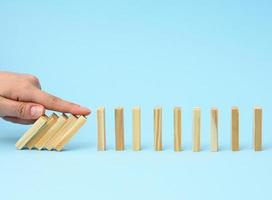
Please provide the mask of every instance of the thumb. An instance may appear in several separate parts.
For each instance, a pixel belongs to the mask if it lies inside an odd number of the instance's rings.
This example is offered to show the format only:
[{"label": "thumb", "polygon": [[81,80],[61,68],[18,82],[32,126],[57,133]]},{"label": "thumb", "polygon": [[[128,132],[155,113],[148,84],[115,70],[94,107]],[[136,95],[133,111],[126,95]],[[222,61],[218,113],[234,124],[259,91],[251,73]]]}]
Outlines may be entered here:
[{"label": "thumb", "polygon": [[45,108],[41,105],[33,103],[27,102],[21,102],[8,99],[4,98],[5,97],[0,97],[0,116],[3,117],[15,117],[21,119],[27,119],[25,120],[32,119],[36,119],[43,115],[45,111]]}]

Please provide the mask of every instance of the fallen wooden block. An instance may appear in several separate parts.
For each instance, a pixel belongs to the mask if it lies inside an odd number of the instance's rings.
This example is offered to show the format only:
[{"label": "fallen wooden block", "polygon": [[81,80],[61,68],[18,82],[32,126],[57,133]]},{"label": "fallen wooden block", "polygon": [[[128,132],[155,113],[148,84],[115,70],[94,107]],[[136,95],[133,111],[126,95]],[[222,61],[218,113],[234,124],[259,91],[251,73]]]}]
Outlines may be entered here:
[{"label": "fallen wooden block", "polygon": [[78,116],[71,115],[67,118],[66,114],[62,114],[59,118],[54,112],[50,117],[44,116],[40,117],[26,133],[18,140],[16,144],[16,148],[20,150],[25,148],[32,149],[43,150],[41,149],[51,150],[56,149],[54,150],[61,151],[64,146],[79,129],[85,123],[86,119],[84,116]]}]

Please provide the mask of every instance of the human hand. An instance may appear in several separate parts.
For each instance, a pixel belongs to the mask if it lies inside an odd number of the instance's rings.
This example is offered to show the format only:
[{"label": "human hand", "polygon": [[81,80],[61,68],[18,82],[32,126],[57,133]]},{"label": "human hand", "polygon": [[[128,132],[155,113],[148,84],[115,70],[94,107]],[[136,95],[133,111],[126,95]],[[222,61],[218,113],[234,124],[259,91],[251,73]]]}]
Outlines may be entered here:
[{"label": "human hand", "polygon": [[45,109],[66,113],[70,113],[76,115],[89,115],[91,111],[87,108],[81,107],[82,106],[61,99],[45,92],[41,90],[40,82],[35,76],[27,74],[22,74],[7,72],[0,72],[0,117],[8,121],[16,123],[25,124],[30,124],[45,113]]}]

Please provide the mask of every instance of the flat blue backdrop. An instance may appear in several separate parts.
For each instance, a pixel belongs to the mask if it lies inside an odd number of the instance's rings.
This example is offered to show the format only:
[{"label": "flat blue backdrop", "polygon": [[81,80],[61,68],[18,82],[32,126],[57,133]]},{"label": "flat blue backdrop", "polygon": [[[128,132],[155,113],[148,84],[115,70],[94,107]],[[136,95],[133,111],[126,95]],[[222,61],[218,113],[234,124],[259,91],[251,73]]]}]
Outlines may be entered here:
[{"label": "flat blue backdrop", "polygon": [[[0,199],[47,199],[196,199],[268,199],[271,193],[272,155],[272,101],[271,86],[272,24],[271,1],[215,1],[145,1],[60,1],[16,1],[0,0],[0,70],[30,73],[39,77],[44,90],[61,97],[90,107],[93,111],[85,125],[61,153],[41,151],[17,151],[14,146],[15,142],[28,127],[0,121]],[[258,153],[252,152],[252,108],[256,105],[263,106],[263,135],[264,151]],[[114,106],[123,106],[125,110],[125,134],[126,150],[122,152],[114,152]],[[131,152],[131,108],[136,105],[142,107],[142,152]],[[230,152],[230,108],[234,105],[239,106],[241,119],[241,151],[236,153]],[[96,152],[96,130],[95,109],[102,104],[106,107],[107,152]],[[183,107],[183,152],[173,153],[173,129],[172,108],[177,105]],[[153,132],[153,107],[159,105],[163,107],[163,152],[153,152],[152,146]],[[217,154],[209,152],[209,110],[213,105],[219,108],[219,142],[220,150]],[[191,153],[192,109],[195,105],[202,108],[201,153]]]}]

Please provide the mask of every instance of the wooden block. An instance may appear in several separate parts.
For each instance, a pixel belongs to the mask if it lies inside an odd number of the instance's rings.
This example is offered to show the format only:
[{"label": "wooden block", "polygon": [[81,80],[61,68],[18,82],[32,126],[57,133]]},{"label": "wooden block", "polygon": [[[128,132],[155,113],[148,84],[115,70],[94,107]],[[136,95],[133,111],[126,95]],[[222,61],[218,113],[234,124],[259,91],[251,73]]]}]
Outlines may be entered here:
[{"label": "wooden block", "polygon": [[200,127],[201,129],[200,118],[201,112],[199,107],[195,107],[193,110],[193,139],[192,148],[193,152],[199,152],[200,150]]},{"label": "wooden block", "polygon": [[231,110],[231,147],[232,151],[239,151],[239,111],[237,107],[232,107]]},{"label": "wooden block", "polygon": [[210,138],[210,143],[211,147],[210,147],[212,152],[217,152],[218,150],[218,112],[217,108],[212,108],[210,112],[210,129],[211,133]]},{"label": "wooden block", "polygon": [[181,151],[181,108],[179,107],[175,107],[173,111],[174,113],[174,151]]},{"label": "wooden block", "polygon": [[45,125],[37,132],[25,146],[29,149],[35,148],[34,147],[39,140],[45,135],[52,126],[57,121],[58,117],[54,112],[48,119]]},{"label": "wooden block", "polygon": [[62,136],[54,148],[55,149],[58,151],[61,151],[66,143],[67,143],[84,124],[86,122],[86,118],[84,116],[80,116],[76,121],[77,122],[72,123],[71,126],[70,126],[63,132]]},{"label": "wooden block", "polygon": [[141,119],[140,114],[141,112],[139,107],[134,107],[132,110],[132,149],[135,151],[139,151],[141,148],[140,131],[141,127]]},{"label": "wooden block", "polygon": [[261,151],[262,149],[262,108],[259,107],[255,107],[253,111],[254,118],[253,121],[253,147],[255,151]]},{"label": "wooden block", "polygon": [[45,125],[48,119],[48,117],[47,116],[43,116],[41,117],[35,122],[31,128],[27,130],[23,136],[17,141],[16,145],[15,145],[17,149],[21,149],[25,147],[26,144],[30,141],[33,136],[37,134],[41,128]]},{"label": "wooden block", "polygon": [[100,151],[105,151],[106,149],[106,135],[105,130],[106,132],[105,123],[105,108],[103,107],[99,107],[97,110],[97,150]]},{"label": "wooden block", "polygon": [[116,151],[123,151],[124,149],[124,125],[123,112],[123,108],[121,107],[117,107],[115,110],[115,147]]},{"label": "wooden block", "polygon": [[65,132],[71,128],[73,124],[77,121],[77,117],[73,115],[70,115],[67,120],[65,124],[56,132],[48,142],[46,145],[47,150],[51,150],[55,148],[56,146],[60,141]]},{"label": "wooden block", "polygon": [[154,150],[157,151],[162,151],[162,108],[160,107],[156,107],[154,110]]},{"label": "wooden block", "polygon": [[57,120],[51,127],[47,132],[47,133],[42,136],[40,140],[36,143],[35,148],[39,149],[39,150],[43,149],[47,149],[48,147],[48,143],[50,140],[66,122],[68,118],[65,114],[62,114]]}]

